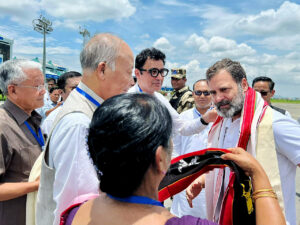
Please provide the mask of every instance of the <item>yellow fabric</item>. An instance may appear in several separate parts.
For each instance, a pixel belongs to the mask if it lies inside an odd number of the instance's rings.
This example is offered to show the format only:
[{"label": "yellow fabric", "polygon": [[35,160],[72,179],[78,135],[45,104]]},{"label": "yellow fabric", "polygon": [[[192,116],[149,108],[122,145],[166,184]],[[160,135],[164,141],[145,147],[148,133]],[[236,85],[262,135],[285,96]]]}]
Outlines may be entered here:
[{"label": "yellow fabric", "polygon": [[[27,194],[26,209],[26,225],[35,225],[35,211],[36,205],[37,191],[33,192],[31,192]],[[35,181],[40,175],[41,169],[41,164],[44,154],[44,152],[42,152],[37,159],[34,164],[31,170],[30,175],[28,181],[29,182]]]},{"label": "yellow fabric", "polygon": [[283,213],[285,212],[284,207],[284,202],[282,193],[280,176],[275,143],[274,138],[272,125],[273,117],[273,113],[271,108],[267,107],[265,114],[257,129],[257,136],[256,157],[257,159],[263,167],[267,174],[269,178],[272,188],[276,192],[279,204],[282,209]]}]

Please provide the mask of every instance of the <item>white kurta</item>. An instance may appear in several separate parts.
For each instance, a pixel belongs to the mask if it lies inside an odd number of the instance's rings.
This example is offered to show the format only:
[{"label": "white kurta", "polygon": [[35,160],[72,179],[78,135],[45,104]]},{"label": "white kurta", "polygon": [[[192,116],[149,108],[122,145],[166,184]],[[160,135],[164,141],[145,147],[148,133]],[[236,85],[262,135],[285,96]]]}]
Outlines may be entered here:
[{"label": "white kurta", "polygon": [[[179,217],[186,215],[190,215],[202,218],[206,218],[205,188],[203,189],[199,195],[193,200],[193,208],[190,208],[186,199],[185,190],[181,192],[174,196],[171,208],[171,213]],[[201,132],[188,137],[184,136],[178,135],[173,139],[174,147],[174,151],[177,155],[181,155],[196,151],[198,150],[205,149],[207,145],[207,141],[208,133],[212,124],[210,124]],[[187,120],[199,119],[202,115],[195,109],[197,108],[193,108],[188,110],[181,113],[180,118]]]},{"label": "white kurta", "polygon": [[[63,117],[58,123],[54,129],[51,138],[49,149],[49,163],[50,167],[55,168],[55,178],[53,186],[53,198],[56,203],[56,208],[54,212],[54,224],[59,224],[60,216],[63,211],[69,206],[73,199],[83,194],[92,193],[96,194],[99,193],[99,182],[93,165],[88,153],[87,142],[86,144],[89,125],[91,120],[88,116],[80,112],[73,112]],[[85,86],[85,91],[100,103],[104,101],[89,89],[81,82],[78,87]]]},{"label": "white kurta", "polygon": [[[157,92],[154,92],[154,96],[167,108],[172,118],[173,124],[173,134],[180,134],[184,136],[189,136],[194,134],[199,133],[207,127],[208,126],[203,125],[200,120],[199,118],[192,120],[191,121],[182,119],[177,112],[171,105],[167,99],[161,94]],[[131,87],[128,91],[128,93],[139,93],[141,92],[139,88],[138,83],[136,83],[135,86]]]},{"label": "white kurta", "polygon": [[[300,125],[294,120],[286,116],[275,110],[273,110],[273,129],[280,175],[285,209],[285,213],[287,224],[296,225],[295,193],[295,183],[296,169],[298,164],[300,164]],[[220,134],[219,145],[218,147],[223,148],[227,148],[237,146],[239,134],[239,129],[240,119],[238,119],[233,122],[230,120],[226,120],[227,122],[223,124]],[[228,184],[229,177],[229,169],[225,168],[226,172],[225,183],[224,188],[226,188]]]}]

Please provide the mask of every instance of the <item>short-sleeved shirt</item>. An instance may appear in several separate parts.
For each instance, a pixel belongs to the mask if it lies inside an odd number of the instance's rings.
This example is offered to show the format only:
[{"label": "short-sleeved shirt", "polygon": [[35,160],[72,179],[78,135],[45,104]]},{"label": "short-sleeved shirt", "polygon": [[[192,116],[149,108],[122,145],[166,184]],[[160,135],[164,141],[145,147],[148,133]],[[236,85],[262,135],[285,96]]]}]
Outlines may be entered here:
[{"label": "short-sleeved shirt", "polygon": [[[37,112],[33,111],[30,117],[20,108],[9,100],[7,100],[0,108],[0,183],[13,182],[27,182],[32,167],[36,159],[41,152],[41,148],[34,136],[31,133],[24,122],[26,121],[37,134],[41,121],[41,117]],[[25,225],[26,194],[23,196],[9,200],[0,202],[0,223],[7,225]]]}]

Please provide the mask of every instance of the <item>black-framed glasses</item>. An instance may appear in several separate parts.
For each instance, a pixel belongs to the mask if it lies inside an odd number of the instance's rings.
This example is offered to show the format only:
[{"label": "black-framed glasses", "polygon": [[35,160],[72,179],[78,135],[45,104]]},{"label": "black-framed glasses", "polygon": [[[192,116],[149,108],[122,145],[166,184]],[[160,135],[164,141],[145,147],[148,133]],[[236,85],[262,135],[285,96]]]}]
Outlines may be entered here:
[{"label": "black-framed glasses", "polygon": [[258,91],[261,95],[262,96],[268,96],[266,95],[270,92],[266,91]]},{"label": "black-framed glasses", "polygon": [[200,96],[203,94],[205,96],[209,96],[210,94],[210,92],[208,91],[202,91],[196,90],[198,91],[194,91],[195,95]]},{"label": "black-framed glasses", "polygon": [[168,75],[169,70],[165,68],[161,69],[156,68],[152,68],[147,70],[145,69],[138,69],[142,72],[143,71],[149,72],[152,77],[157,77],[160,73],[162,77],[164,77]]}]

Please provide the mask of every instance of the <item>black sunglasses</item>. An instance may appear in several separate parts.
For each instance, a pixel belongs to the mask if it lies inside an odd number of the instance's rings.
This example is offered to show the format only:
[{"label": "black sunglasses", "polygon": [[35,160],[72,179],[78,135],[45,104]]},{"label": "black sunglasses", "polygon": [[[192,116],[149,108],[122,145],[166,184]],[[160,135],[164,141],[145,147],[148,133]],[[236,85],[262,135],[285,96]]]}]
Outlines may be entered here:
[{"label": "black sunglasses", "polygon": [[200,96],[203,94],[205,96],[209,96],[210,94],[210,92],[208,91],[202,91],[196,90],[198,91],[194,91],[195,95]]},{"label": "black sunglasses", "polygon": [[266,96],[268,93],[268,91],[260,91],[258,92],[262,95],[260,96]]},{"label": "black sunglasses", "polygon": [[152,77],[157,77],[160,73],[162,77],[164,77],[168,75],[169,70],[165,68],[159,70],[158,68],[152,68],[147,70],[143,69],[138,69],[142,72],[143,71],[149,72]]}]

